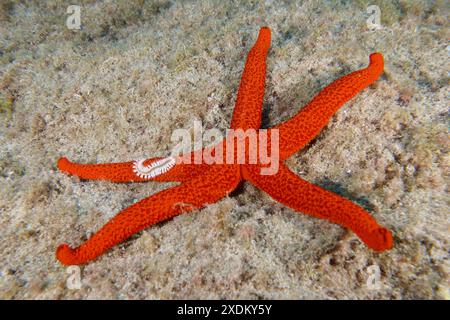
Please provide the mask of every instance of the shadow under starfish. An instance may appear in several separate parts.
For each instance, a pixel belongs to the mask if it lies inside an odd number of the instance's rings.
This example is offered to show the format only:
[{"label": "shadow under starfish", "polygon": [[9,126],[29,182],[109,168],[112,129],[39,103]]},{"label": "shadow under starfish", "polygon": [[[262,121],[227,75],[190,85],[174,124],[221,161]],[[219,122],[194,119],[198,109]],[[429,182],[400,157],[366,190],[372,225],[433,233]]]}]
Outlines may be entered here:
[{"label": "shadow under starfish", "polygon": [[[56,252],[57,259],[64,265],[73,265],[86,263],[96,258],[112,247],[147,227],[185,212],[206,206],[219,200],[237,188],[241,181],[246,180],[267,193],[274,199],[297,211],[334,222],[352,230],[362,241],[375,251],[383,251],[392,248],[392,235],[386,228],[379,226],[373,217],[361,207],[348,200],[301,179],[284,164],[284,160],[306,146],[313,138],[317,136],[332,116],[342,105],[376,80],[383,71],[383,56],[379,53],[372,53],[370,57],[370,63],[367,68],[351,73],[335,81],[326,87],[292,118],[274,127],[267,130],[266,146],[270,155],[271,140],[275,133],[279,136],[279,147],[278,170],[275,174],[265,175],[260,171],[268,166],[259,159],[253,164],[241,163],[236,156],[236,143],[230,148],[228,142],[237,138],[231,134],[214,146],[173,158],[152,158],[140,161],[104,164],[79,164],[70,162],[67,158],[61,158],[58,162],[58,166],[61,171],[86,179],[108,180],[114,182],[173,181],[181,182],[178,186],[164,190],[134,204],[120,212],[89,239],[74,250],[66,244],[59,246]],[[231,129],[253,129],[260,133],[266,71],[266,59],[270,44],[271,33],[269,28],[263,27],[254,46],[249,52],[241,80],[231,124]],[[182,159],[194,159],[195,154],[219,154],[225,155],[234,151],[234,158],[225,164],[184,163]],[[262,141],[257,133],[257,145],[261,147]],[[246,148],[245,155],[247,160],[250,150]]]}]

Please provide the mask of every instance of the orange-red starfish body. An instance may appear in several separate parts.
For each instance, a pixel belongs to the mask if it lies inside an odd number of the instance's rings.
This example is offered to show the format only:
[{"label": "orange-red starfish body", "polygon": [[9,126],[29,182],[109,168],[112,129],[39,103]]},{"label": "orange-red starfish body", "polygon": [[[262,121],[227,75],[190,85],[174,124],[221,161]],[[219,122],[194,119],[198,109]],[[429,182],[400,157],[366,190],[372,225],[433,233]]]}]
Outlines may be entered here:
[{"label": "orange-red starfish body", "polygon": [[[379,53],[372,53],[370,57],[370,63],[367,68],[351,73],[333,82],[314,97],[312,101],[289,120],[277,126],[267,130],[266,142],[269,150],[274,148],[271,143],[278,136],[279,149],[278,168],[276,174],[263,174],[262,170],[268,165],[259,159],[253,163],[243,163],[238,161],[236,152],[232,153],[231,162],[221,163],[183,163],[182,158],[186,160],[186,155],[164,158],[152,158],[145,160],[106,164],[76,164],[62,157],[58,162],[58,166],[61,171],[86,179],[98,179],[116,182],[169,181],[179,181],[179,185],[162,191],[136,203],[120,212],[89,239],[74,250],[66,244],[59,246],[56,253],[57,259],[64,265],[83,264],[96,258],[107,250],[138,232],[154,224],[180,214],[216,202],[234,190],[242,180],[246,180],[267,193],[276,200],[298,211],[320,218],[326,219],[350,229],[365,243],[375,251],[383,251],[392,248],[392,235],[387,229],[380,226],[364,209],[350,201],[301,179],[284,164],[284,160],[307,145],[326,125],[333,114],[346,102],[377,79],[383,71],[383,56]],[[259,133],[263,131],[260,127],[265,84],[266,62],[271,36],[269,28],[263,27],[254,46],[249,52],[240,84],[231,125],[232,129],[253,129]],[[236,139],[236,135],[231,134],[214,146],[187,154],[187,159],[194,159],[196,154],[228,155],[231,151],[236,151],[236,144],[226,143]],[[247,140],[245,152],[247,160],[251,147]],[[261,146],[263,142],[261,136],[257,135],[257,146]]]}]

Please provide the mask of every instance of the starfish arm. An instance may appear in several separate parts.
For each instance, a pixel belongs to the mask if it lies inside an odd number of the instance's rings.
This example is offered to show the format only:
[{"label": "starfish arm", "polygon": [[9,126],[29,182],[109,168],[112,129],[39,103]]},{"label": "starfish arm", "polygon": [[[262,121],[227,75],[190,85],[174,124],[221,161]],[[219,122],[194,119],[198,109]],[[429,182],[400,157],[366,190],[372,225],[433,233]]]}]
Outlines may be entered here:
[{"label": "starfish arm", "polygon": [[217,201],[235,189],[240,180],[239,170],[238,166],[210,166],[208,170],[201,175],[188,182],[172,188],[164,190],[136,203],[120,212],[89,239],[77,248],[73,249],[66,244],[59,246],[56,252],[57,259],[64,265],[74,265],[83,264],[96,258],[112,247],[128,238],[132,235],[154,224],[185,212],[191,211]]},{"label": "starfish arm", "polygon": [[256,42],[250,51],[247,58],[241,80],[238,92],[231,124],[232,129],[240,128],[244,130],[251,128],[259,128],[261,124],[262,111],[262,107],[264,95],[266,71],[266,59],[270,44],[271,35],[269,27],[262,27]]},{"label": "starfish arm", "polygon": [[[200,174],[204,167],[203,165],[186,164],[180,163],[175,165],[166,171],[151,177],[145,177],[136,173],[135,170],[136,161],[132,161],[119,163],[89,164],[83,164],[70,162],[67,158],[63,157],[58,160],[57,166],[60,170],[65,173],[76,176],[82,179],[91,180],[105,180],[119,183],[130,182],[159,181],[170,181],[179,182],[186,181]],[[166,159],[167,158],[151,158],[144,161],[143,165],[148,166],[158,161]]]},{"label": "starfish arm", "polygon": [[279,172],[274,175],[260,175],[258,166],[247,166],[243,168],[243,178],[249,181],[257,187],[269,194],[274,199],[293,209],[318,218],[322,218],[338,224],[350,229],[365,243],[374,250],[380,252],[392,248],[392,236],[389,230],[378,225],[376,221],[369,213],[359,206],[344,198],[310,183],[302,179],[291,171],[285,165],[280,163]]},{"label": "starfish arm", "polygon": [[377,80],[382,73],[384,65],[383,56],[379,53],[374,53],[370,55],[370,63],[368,67],[349,74],[334,81],[313,98],[311,102],[303,108],[299,113],[289,120],[273,128],[279,129],[280,143],[280,158],[284,160],[302,148],[317,135],[327,124],[334,113],[344,104],[362,90]]}]

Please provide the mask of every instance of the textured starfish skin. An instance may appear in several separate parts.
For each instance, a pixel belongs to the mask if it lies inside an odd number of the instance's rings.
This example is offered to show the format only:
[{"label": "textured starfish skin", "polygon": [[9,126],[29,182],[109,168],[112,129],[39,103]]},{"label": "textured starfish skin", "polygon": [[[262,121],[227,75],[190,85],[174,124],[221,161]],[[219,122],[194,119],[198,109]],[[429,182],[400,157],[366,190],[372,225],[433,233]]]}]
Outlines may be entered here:
[{"label": "textured starfish skin", "polygon": [[376,251],[382,251],[391,247],[392,240],[390,232],[387,229],[379,227],[376,221],[364,209],[348,200],[308,182],[300,178],[283,164],[281,164],[277,174],[273,175],[260,175],[257,166],[246,166],[243,171],[243,178],[268,194],[274,199],[293,209],[318,218],[322,218],[341,225],[354,231],[368,246]]},{"label": "textured starfish skin", "polygon": [[151,225],[170,218],[183,212],[194,210],[208,204],[216,202],[230,192],[236,187],[240,180],[239,167],[235,165],[228,166],[210,166],[205,173],[183,184],[160,192],[136,203],[122,211],[113,218],[86,242],[74,250],[70,249],[67,245],[60,246],[57,251],[57,257],[64,265],[80,264],[94,259],[113,246],[123,241],[138,232]]},{"label": "textured starfish skin", "polygon": [[[346,102],[377,79],[383,71],[383,56],[379,53],[375,53],[370,56],[370,63],[367,68],[351,73],[335,81],[326,87],[292,118],[268,130],[268,145],[270,150],[271,130],[279,129],[279,171],[273,175],[262,175],[260,169],[267,166],[258,161],[256,164],[239,164],[235,156],[232,164],[188,164],[180,163],[180,157],[172,169],[155,177],[146,179],[138,177],[132,170],[133,162],[102,164],[79,164],[70,162],[67,158],[61,158],[58,162],[58,168],[62,171],[86,179],[108,180],[114,182],[173,181],[181,182],[180,185],[167,189],[138,202],[120,212],[89,239],[74,250],[65,243],[57,248],[56,257],[64,265],[82,264],[91,261],[112,247],[128,238],[132,235],[154,224],[179,214],[203,207],[219,200],[235,189],[241,181],[246,180],[267,193],[274,199],[297,211],[334,222],[352,230],[365,243],[374,250],[379,252],[392,248],[392,234],[386,228],[379,226],[374,218],[364,209],[348,200],[303,180],[287,168],[282,161],[302,148],[316,136],[326,125],[333,114]],[[265,83],[266,59],[270,44],[270,28],[263,27],[254,46],[250,51],[246,61],[236,101],[231,128],[244,130],[252,128],[258,130],[260,126]],[[195,153],[211,152],[211,148],[224,154],[228,152],[226,141],[236,137],[229,136],[215,146],[193,152],[187,155],[193,159]],[[162,158],[149,158],[143,163],[147,165]],[[246,157],[249,151],[246,147]]]}]

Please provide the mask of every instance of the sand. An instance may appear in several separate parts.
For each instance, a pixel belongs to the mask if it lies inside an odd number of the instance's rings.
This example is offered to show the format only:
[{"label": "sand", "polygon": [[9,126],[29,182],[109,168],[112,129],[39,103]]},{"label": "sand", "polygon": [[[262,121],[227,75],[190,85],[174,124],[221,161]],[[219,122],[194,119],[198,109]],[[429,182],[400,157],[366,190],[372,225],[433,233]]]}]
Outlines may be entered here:
[{"label": "sand", "polygon": [[[449,179],[448,82],[448,4],[444,1],[343,1],[338,5],[333,1],[141,1],[80,1],[82,30],[71,30],[66,27],[67,8],[73,1],[24,4],[20,1],[1,1],[0,17],[0,299],[239,299],[449,299]],[[56,162],[61,155],[81,163],[122,162],[146,156],[167,156],[172,148],[171,133],[178,128],[191,128],[194,121],[201,120],[205,128],[228,128],[246,55],[264,24],[272,29],[272,44],[269,52],[263,126],[270,127],[290,118],[327,84],[347,73],[366,66],[370,52],[379,51],[385,56],[385,72],[380,79],[341,108],[315,141],[287,161],[289,167],[304,178],[366,207],[380,223],[394,232],[394,249],[380,254],[369,250],[353,233],[337,225],[292,211],[249,184],[217,203],[146,229],[80,269],[66,269],[54,257],[58,244],[79,245],[120,210],[174,183],[115,184],[103,181],[82,181],[58,172]],[[381,12],[379,29],[368,29],[368,5],[377,4]],[[69,285],[79,273],[80,286]]]}]

